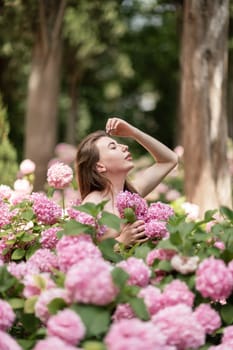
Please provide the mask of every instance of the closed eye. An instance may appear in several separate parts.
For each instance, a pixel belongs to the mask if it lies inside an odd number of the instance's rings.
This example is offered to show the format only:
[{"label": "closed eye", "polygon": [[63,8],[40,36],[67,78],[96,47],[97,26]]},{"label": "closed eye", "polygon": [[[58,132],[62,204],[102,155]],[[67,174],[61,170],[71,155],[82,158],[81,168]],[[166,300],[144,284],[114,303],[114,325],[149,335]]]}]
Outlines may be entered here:
[{"label": "closed eye", "polygon": [[108,144],[108,148],[111,149],[116,149],[117,148],[117,144],[115,142],[111,142]]}]

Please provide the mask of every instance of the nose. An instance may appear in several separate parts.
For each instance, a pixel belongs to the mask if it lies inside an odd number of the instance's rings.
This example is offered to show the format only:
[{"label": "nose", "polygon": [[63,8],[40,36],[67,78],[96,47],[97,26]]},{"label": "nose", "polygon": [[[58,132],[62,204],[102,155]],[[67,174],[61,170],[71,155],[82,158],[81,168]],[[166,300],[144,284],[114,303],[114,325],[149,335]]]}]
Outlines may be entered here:
[{"label": "nose", "polygon": [[128,146],[123,144],[121,144],[121,147],[124,153],[125,152],[128,150]]}]

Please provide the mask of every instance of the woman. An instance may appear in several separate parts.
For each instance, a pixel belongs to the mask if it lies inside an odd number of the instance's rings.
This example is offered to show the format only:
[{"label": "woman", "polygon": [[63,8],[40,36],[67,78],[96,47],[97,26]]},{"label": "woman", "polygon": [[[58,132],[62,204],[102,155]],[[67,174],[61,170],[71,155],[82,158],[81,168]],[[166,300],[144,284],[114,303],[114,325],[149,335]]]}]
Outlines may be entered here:
[{"label": "woman", "polygon": [[[109,201],[105,204],[105,210],[119,216],[118,210],[116,206],[116,198],[119,192],[123,190],[128,190],[132,192],[136,192],[143,197],[149,194],[177,164],[177,154],[155,139],[122,119],[113,117],[108,119],[106,125],[106,132],[102,131],[95,132],[87,136],[79,145],[76,158],[76,167],[77,179],[81,196],[82,203],[91,202],[97,204],[105,200]],[[155,161],[155,163],[144,171],[143,175],[139,176],[135,175],[133,186],[128,183],[126,179],[128,173],[134,166],[132,157],[126,145],[117,143],[110,135],[120,137],[129,137],[135,140],[149,152]],[[121,232],[114,232],[110,229],[102,238],[114,237],[119,242],[129,246],[137,242],[143,242],[146,240],[144,232],[144,221],[138,220],[131,224],[122,225]]]}]

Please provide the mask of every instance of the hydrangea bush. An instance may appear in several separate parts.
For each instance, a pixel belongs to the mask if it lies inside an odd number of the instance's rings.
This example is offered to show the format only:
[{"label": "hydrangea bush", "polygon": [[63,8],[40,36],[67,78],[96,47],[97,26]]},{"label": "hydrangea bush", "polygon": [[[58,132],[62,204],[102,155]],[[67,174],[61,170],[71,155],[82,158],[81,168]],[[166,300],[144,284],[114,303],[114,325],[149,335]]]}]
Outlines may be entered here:
[{"label": "hydrangea bush", "polygon": [[[0,349],[21,350],[55,349],[60,350],[78,349],[89,350],[219,350],[233,349],[233,211],[226,207],[206,212],[205,217],[201,220],[181,210],[176,210],[177,204],[173,206],[160,202],[147,202],[137,195],[126,192],[120,193],[118,203],[121,219],[104,211],[104,203],[79,205],[79,201],[56,203],[51,190],[46,193],[31,193],[30,186],[20,191],[20,186],[14,189],[1,184],[0,192]],[[119,231],[122,222],[135,220],[138,217],[146,222],[148,241],[130,248],[123,247],[117,252],[114,248],[116,243],[114,239],[101,240],[101,236],[109,226]],[[72,171],[63,163],[56,164],[47,172],[50,186],[63,191],[72,181]],[[29,177],[34,168],[28,160],[21,166],[22,180],[30,181]],[[66,174],[65,178],[59,179],[59,175]]]}]

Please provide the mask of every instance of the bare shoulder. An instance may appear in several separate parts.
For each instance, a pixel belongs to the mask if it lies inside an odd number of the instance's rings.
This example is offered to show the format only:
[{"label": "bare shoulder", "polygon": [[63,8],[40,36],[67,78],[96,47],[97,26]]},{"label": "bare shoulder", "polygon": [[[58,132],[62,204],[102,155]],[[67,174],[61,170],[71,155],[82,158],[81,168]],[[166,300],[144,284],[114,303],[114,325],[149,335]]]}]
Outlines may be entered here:
[{"label": "bare shoulder", "polygon": [[89,193],[84,199],[82,202],[83,204],[89,202],[91,202],[97,204],[103,201],[104,197],[103,199],[103,194],[101,192],[97,191],[92,191],[94,192]]}]

